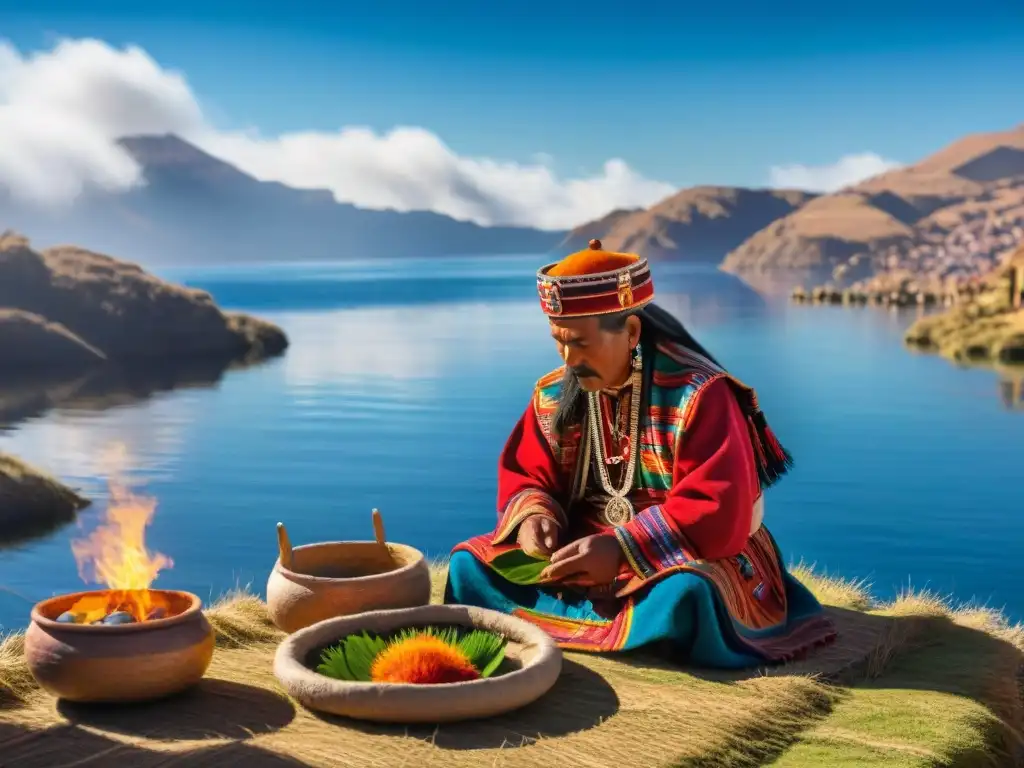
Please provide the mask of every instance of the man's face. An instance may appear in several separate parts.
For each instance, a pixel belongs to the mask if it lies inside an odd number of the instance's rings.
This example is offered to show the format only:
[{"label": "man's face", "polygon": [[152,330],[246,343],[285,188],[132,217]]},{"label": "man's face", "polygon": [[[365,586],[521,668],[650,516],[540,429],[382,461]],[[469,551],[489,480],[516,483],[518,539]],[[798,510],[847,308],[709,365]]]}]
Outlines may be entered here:
[{"label": "man's face", "polygon": [[602,330],[598,317],[585,317],[561,320],[550,319],[551,334],[556,343],[559,354],[578,379],[582,388],[587,391],[599,391],[606,388],[622,385],[630,373],[632,349],[639,339],[640,323],[637,317],[628,318],[624,329],[620,331]]}]

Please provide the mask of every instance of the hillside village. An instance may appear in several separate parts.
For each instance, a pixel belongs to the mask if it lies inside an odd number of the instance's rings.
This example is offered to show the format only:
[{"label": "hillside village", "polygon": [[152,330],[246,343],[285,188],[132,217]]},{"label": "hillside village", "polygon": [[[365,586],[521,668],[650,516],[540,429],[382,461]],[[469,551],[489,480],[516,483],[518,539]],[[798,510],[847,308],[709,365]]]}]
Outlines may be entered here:
[{"label": "hillside village", "polygon": [[[654,258],[685,259],[715,264],[764,291],[788,291],[795,286],[824,286],[839,293],[845,289],[886,294],[900,290],[944,295],[976,282],[1000,263],[1024,238],[1024,128],[1023,124],[1012,130],[968,136],[912,165],[889,172],[832,194],[820,195],[784,190],[742,190],[726,187],[698,187],[682,191],[645,211],[622,211],[578,228],[567,237],[565,245],[573,245],[581,233],[601,237],[611,246],[624,246]],[[730,232],[714,242],[709,232]]]}]

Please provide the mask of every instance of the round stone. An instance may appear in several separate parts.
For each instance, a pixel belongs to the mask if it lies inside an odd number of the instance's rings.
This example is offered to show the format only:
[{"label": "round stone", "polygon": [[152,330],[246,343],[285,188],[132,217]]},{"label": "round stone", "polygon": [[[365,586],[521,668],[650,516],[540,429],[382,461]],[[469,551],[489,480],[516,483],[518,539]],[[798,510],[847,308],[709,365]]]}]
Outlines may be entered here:
[{"label": "round stone", "polygon": [[110,614],[101,621],[102,625],[118,625],[134,623],[135,619],[129,613],[122,611],[117,611]]}]

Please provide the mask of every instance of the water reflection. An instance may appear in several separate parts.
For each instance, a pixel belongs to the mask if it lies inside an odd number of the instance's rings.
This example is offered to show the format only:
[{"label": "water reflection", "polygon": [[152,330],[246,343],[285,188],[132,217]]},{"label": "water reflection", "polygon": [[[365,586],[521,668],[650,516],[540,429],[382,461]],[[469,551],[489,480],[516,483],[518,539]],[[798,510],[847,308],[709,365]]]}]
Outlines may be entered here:
[{"label": "water reflection", "polygon": [[545,338],[544,318],[532,304],[511,303],[388,307],[363,307],[311,314],[286,315],[278,318],[294,337],[315,342],[292,345],[284,363],[286,380],[290,385],[311,386],[327,383],[357,387],[368,381],[390,386],[399,391],[409,391],[413,382],[435,379],[476,359],[486,358],[495,347],[518,348],[526,339],[535,338],[540,342]]},{"label": "water reflection", "polygon": [[[104,367],[79,376],[25,376],[0,382],[0,452],[7,452],[61,478],[84,496],[94,498],[103,494],[108,473],[105,459],[112,444],[122,445],[130,457],[128,478],[139,483],[170,477],[174,464],[188,440],[186,431],[191,419],[189,400],[177,398],[160,399],[160,395],[176,390],[210,390],[218,387],[225,373],[236,366],[222,363],[202,362],[141,368]],[[0,533],[0,548],[10,548],[49,535],[75,520],[73,511],[50,516],[17,514],[17,510],[8,509],[9,514]],[[127,407],[153,400],[146,410]]]},{"label": "water reflection", "polygon": [[[327,281],[319,305],[304,307],[293,286],[307,280],[302,269],[197,271],[188,281],[209,289],[219,280],[235,306],[283,326],[293,343],[284,358],[239,375],[143,376],[116,385],[61,381],[0,387],[1,420],[18,427],[0,436],[0,449],[24,456],[76,486],[97,483],[100,451],[110,441],[126,441],[138,470],[151,479],[143,491],[160,500],[148,540],[177,563],[167,583],[211,599],[238,584],[263,585],[274,558],[274,523],[284,518],[296,542],[367,536],[367,511],[382,508],[392,537],[437,555],[493,524],[497,457],[538,376],[560,364],[533,295],[532,258],[512,265],[480,258],[474,267],[412,263],[359,267],[387,300],[381,307],[347,300],[359,286],[343,284],[337,268],[316,265],[309,282]],[[1024,566],[1011,557],[996,580],[986,564],[994,548],[1020,546],[1024,528],[1004,479],[1020,472],[1019,422],[994,399],[992,371],[962,371],[937,356],[910,356],[901,346],[905,318],[875,311],[771,305],[714,270],[664,269],[658,264],[658,302],[678,315],[733,373],[756,387],[774,428],[796,457],[798,470],[772,493],[772,524],[788,559],[815,561],[825,570],[871,581],[883,598],[907,583],[1011,608],[1019,619]],[[0,551],[0,584],[33,599],[80,587],[69,549],[70,527],[16,550]],[[429,300],[435,285],[462,282],[485,298],[444,303]],[[31,603],[0,594],[0,625],[23,626]],[[423,290],[400,302],[386,289],[388,280],[418,281]],[[516,280],[518,298],[501,296],[505,277]],[[489,285],[491,268],[500,274],[499,289]]]},{"label": "water reflection", "polygon": [[[516,258],[490,260],[466,259],[392,261],[377,263],[343,263],[299,269],[294,266],[266,265],[206,272],[199,276],[167,273],[171,277],[179,277],[186,285],[208,291],[221,306],[243,306],[252,311],[269,310],[286,312],[350,308],[412,307],[445,304],[459,305],[513,303],[536,304],[533,272],[544,260]],[[669,294],[686,295],[694,309],[735,309],[763,311],[766,305],[760,294],[737,277],[703,265],[658,263],[654,269],[660,302]]]},{"label": "water reflection", "polygon": [[1012,411],[1024,411],[1024,368],[1012,369],[1001,368],[999,372],[1001,377],[999,383],[1000,397],[1005,408]]},{"label": "water reflection", "polygon": [[65,375],[5,376],[0,382],[0,431],[10,430],[21,422],[42,416],[52,409],[83,411],[101,411],[137,403],[159,394],[177,389],[198,388],[216,388],[228,370],[249,367],[210,361],[199,361],[172,365],[151,365],[136,367],[107,366],[77,375]]}]

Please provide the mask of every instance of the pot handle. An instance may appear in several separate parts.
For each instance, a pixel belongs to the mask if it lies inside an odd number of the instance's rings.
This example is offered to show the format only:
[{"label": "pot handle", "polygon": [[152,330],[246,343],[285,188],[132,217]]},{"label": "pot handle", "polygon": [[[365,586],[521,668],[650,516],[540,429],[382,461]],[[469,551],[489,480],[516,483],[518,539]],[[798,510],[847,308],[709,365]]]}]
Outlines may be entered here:
[{"label": "pot handle", "polygon": [[375,535],[377,543],[383,547],[386,547],[386,543],[384,526],[381,514],[378,509],[374,508],[371,513]]},{"label": "pot handle", "polygon": [[290,570],[292,569],[293,555],[292,546],[289,539],[284,525],[281,521],[276,524],[280,559],[282,566]]}]

